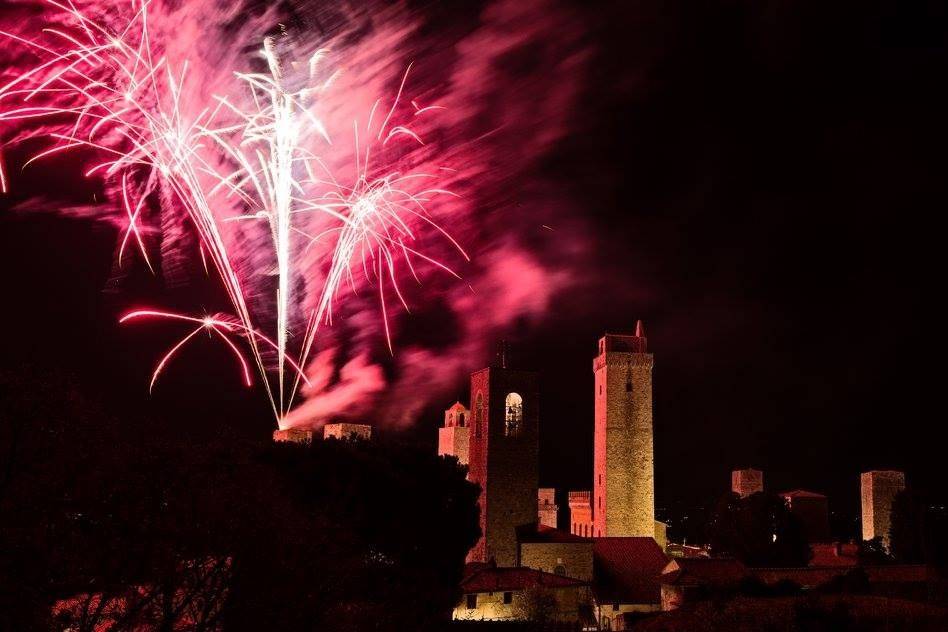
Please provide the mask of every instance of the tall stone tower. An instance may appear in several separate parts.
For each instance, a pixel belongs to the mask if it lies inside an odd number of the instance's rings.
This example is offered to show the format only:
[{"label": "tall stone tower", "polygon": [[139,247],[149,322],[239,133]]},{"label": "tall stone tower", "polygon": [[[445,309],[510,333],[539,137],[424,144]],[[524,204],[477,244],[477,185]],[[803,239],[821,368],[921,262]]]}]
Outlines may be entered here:
[{"label": "tall stone tower", "polygon": [[607,334],[599,340],[599,352],[593,363],[595,378],[595,411],[593,511],[595,535],[599,537],[634,536],[655,537],[652,405],[652,379],[653,357],[648,351],[643,324],[638,320],[635,336]]},{"label": "tall stone tower", "polygon": [[870,540],[880,535],[887,550],[888,548],[892,506],[895,496],[901,491],[905,489],[905,474],[900,471],[869,471],[861,474],[861,490],[862,528],[863,540]]},{"label": "tall stone tower", "polygon": [[502,366],[483,369],[471,375],[471,417],[469,479],[481,486],[482,492],[479,498],[481,538],[468,555],[468,561],[489,561],[492,557],[499,566],[515,566],[517,562],[516,527],[538,523],[538,429],[539,419],[538,378],[536,373],[506,368],[504,359]]},{"label": "tall stone tower", "polygon": [[469,461],[469,442],[470,432],[469,423],[470,411],[458,402],[445,411],[445,426],[439,429],[439,439],[438,454],[456,457],[461,465],[467,465]]}]

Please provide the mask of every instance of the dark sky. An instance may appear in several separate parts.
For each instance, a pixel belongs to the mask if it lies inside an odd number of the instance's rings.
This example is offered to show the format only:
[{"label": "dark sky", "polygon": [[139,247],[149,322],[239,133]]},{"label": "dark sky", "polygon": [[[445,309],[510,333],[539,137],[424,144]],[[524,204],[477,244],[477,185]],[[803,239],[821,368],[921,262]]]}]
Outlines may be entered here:
[{"label": "dark sky", "polygon": [[[939,316],[941,234],[938,219],[946,207],[948,11],[944,2],[783,2],[750,0],[710,2],[613,2],[577,10],[596,53],[576,115],[585,121],[585,134],[568,137],[542,170],[572,183],[594,240],[596,281],[567,293],[539,326],[511,328],[518,364],[541,369],[541,484],[585,488],[591,483],[592,357],[602,331],[626,331],[643,318],[655,358],[654,389],[658,504],[703,502],[727,487],[730,468],[752,465],[763,469],[770,489],[803,487],[828,493],[832,507],[850,512],[858,503],[858,473],[869,468],[904,468],[911,484],[943,493],[942,392],[943,324]],[[235,391],[233,375],[214,372],[227,351],[210,347],[187,351],[191,369],[170,371],[153,398],[146,395],[150,369],[172,337],[118,328],[115,315],[142,296],[159,304],[164,291],[144,275],[113,293],[108,286],[115,233],[109,226],[34,214],[12,214],[3,206],[0,233],[4,365],[58,366],[78,374],[90,391],[129,419],[129,432],[148,432],[148,423],[174,424],[197,438],[219,425],[263,437],[272,429],[261,394]],[[20,176],[15,201],[32,190],[52,197],[89,196],[95,186],[77,185],[67,161],[53,161],[42,171]],[[411,432],[434,447],[440,411],[430,410]],[[463,21],[477,12],[421,2],[417,10]]]}]

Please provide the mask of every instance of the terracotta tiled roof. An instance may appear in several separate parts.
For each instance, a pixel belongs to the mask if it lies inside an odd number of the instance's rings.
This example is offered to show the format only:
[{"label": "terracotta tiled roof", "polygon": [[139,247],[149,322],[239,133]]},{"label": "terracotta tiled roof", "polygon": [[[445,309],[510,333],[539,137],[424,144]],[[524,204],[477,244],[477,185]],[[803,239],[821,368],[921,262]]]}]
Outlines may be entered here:
[{"label": "terracotta tiled roof", "polygon": [[736,583],[748,574],[747,568],[739,560],[733,559],[711,558],[681,558],[670,561],[661,576],[662,583],[671,584],[711,585],[716,586]]},{"label": "terracotta tiled roof", "polygon": [[621,603],[625,604],[646,603],[656,603],[660,601],[660,576],[669,559],[652,537],[608,537],[594,539],[594,587],[597,600],[601,603]]},{"label": "terracotta tiled roof", "polygon": [[822,494],[805,490],[800,490],[798,489],[780,493],[779,495],[783,497],[796,498],[826,498],[826,496]]},{"label": "terracotta tiled roof", "polygon": [[526,525],[517,529],[517,537],[519,542],[528,543],[544,542],[559,543],[592,543],[591,539],[573,534],[544,525]]},{"label": "terracotta tiled roof", "polygon": [[476,593],[525,590],[536,586],[544,586],[554,588],[584,586],[585,582],[575,579],[524,567],[488,567],[479,570],[466,577],[461,584],[461,591],[467,594]]}]

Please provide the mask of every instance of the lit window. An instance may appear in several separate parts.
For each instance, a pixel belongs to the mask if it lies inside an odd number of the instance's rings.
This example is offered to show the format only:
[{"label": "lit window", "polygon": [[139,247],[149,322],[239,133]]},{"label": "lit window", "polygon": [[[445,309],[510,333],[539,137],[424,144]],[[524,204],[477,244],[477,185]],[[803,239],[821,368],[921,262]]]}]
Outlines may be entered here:
[{"label": "lit window", "polygon": [[506,396],[505,403],[505,436],[516,436],[520,434],[522,428],[523,418],[523,401],[521,396],[516,393],[510,393]]}]

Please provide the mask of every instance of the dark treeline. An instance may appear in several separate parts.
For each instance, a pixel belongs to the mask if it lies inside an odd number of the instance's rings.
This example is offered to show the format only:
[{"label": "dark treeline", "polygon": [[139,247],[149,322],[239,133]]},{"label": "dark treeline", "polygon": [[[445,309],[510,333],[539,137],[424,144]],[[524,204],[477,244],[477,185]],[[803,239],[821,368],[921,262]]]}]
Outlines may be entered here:
[{"label": "dark treeline", "polygon": [[311,446],[247,442],[226,432],[226,420],[213,420],[221,430],[201,442],[171,431],[160,421],[114,419],[85,398],[70,378],[32,370],[0,373],[0,630],[62,629],[93,630],[107,621],[119,629],[424,629],[446,619],[455,603],[465,554],[477,537],[476,487],[465,481],[463,469],[426,451],[382,439],[366,443],[317,441]]}]

